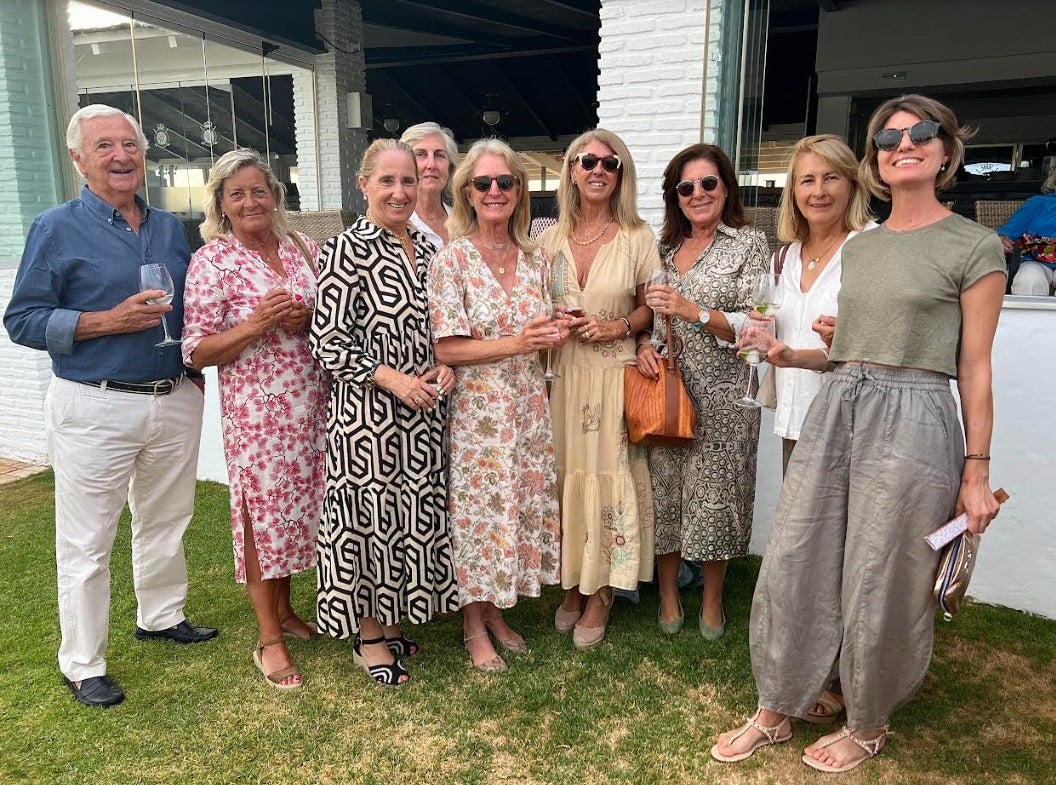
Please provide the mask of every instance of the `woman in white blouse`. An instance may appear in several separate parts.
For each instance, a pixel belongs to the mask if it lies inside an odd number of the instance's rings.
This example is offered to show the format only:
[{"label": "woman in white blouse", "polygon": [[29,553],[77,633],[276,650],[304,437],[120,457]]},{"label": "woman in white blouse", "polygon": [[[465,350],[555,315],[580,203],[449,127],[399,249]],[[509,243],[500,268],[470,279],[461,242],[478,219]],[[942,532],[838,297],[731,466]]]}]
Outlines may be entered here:
[{"label": "woman in white blouse", "polygon": [[[846,240],[864,230],[875,228],[868,206],[868,194],[858,177],[858,164],[851,149],[836,135],[819,135],[803,138],[793,147],[779,209],[778,237],[790,245],[775,252],[775,262],[783,257],[780,285],[785,295],[775,320],[780,341],[797,348],[824,348],[831,345],[836,323],[837,301],[841,280],[841,251]],[[787,466],[808,409],[821,386],[823,376],[809,369],[773,367],[776,387],[775,433],[783,439],[783,471]],[[830,685],[804,720],[820,724],[835,721],[844,709],[838,678],[834,676]]]},{"label": "woman in white blouse", "polygon": [[[791,245],[775,253],[775,261],[783,256],[781,284],[784,293],[783,304],[775,319],[780,341],[797,348],[822,348],[830,344],[834,333],[841,276],[840,261],[843,244],[860,231],[875,227],[868,208],[868,194],[858,179],[858,164],[852,151],[838,136],[826,134],[806,137],[795,145],[788,164],[787,178],[780,202],[778,232],[780,239]],[[783,468],[787,465],[808,408],[821,385],[822,377],[812,371],[794,368],[774,368],[777,397],[775,432],[783,440]]]}]

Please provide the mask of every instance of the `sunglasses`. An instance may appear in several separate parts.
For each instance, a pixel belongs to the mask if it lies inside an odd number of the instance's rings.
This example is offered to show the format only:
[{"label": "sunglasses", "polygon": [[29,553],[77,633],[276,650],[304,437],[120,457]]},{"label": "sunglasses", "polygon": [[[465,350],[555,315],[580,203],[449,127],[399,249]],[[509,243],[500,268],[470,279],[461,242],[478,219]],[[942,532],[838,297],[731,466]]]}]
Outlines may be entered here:
[{"label": "sunglasses", "polygon": [[501,191],[509,191],[514,187],[520,185],[520,181],[517,176],[510,174],[505,174],[494,177],[484,176],[473,177],[470,182],[477,191],[483,193],[490,191],[492,183],[496,183]]},{"label": "sunglasses", "polygon": [[908,132],[910,141],[915,145],[921,145],[929,143],[938,136],[941,127],[940,123],[932,121],[921,121],[910,127],[901,129],[887,128],[876,132],[872,137],[875,145],[879,150],[887,152],[893,151],[900,145],[904,133]]},{"label": "sunglasses", "polygon": [[693,195],[696,183],[699,182],[703,191],[708,192],[714,191],[718,186],[721,180],[717,176],[709,175],[696,180],[685,180],[678,183],[674,189],[678,194],[684,197],[689,197]]},{"label": "sunglasses", "polygon": [[602,157],[589,153],[582,152],[575,155],[574,157],[584,171],[593,171],[600,160],[603,169],[608,172],[615,172],[621,168],[622,162],[618,155],[614,154]]}]

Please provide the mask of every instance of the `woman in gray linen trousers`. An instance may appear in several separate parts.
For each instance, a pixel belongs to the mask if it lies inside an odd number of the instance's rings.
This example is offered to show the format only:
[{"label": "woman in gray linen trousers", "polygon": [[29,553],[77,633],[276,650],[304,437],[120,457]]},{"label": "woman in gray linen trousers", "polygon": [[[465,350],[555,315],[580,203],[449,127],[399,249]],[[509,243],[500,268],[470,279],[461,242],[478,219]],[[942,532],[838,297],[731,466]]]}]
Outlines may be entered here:
[{"label": "woman in gray linen trousers", "polygon": [[[825,349],[794,350],[752,329],[741,338],[766,348],[771,364],[824,370],[835,365],[809,409],[781,494],[753,602],[750,641],[760,708],[745,725],[721,735],[711,754],[725,763],[743,760],[760,748],[791,739],[791,718],[806,715],[824,689],[838,652],[847,713],[847,726],[805,748],[802,762],[825,773],[849,771],[884,747],[890,715],[913,696],[925,677],[932,650],[935,605],[931,595],[938,558],[922,538],[955,513],[968,512],[970,532],[983,532],[999,510],[989,486],[989,451],[992,428],[991,350],[1004,290],[1004,258],[996,234],[947,210],[935,193],[952,181],[969,135],[946,106],[922,96],[909,95],[884,102],[870,120],[861,179],[876,197],[892,201],[891,216],[882,227],[855,237],[845,245],[837,327],[830,355]],[[963,437],[949,383],[956,377],[965,427]]]}]

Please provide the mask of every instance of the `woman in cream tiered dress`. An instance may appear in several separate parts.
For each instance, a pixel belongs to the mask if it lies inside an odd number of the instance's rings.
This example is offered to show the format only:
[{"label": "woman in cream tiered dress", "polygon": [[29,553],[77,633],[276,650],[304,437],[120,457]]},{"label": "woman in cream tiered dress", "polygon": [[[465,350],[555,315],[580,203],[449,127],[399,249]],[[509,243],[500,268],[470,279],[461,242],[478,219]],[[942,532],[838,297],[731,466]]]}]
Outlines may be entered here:
[{"label": "woman in cream tiered dress", "polygon": [[589,648],[603,641],[612,599],[611,588],[635,589],[639,581],[652,578],[653,550],[653,512],[645,448],[629,444],[624,422],[623,367],[635,361],[635,337],[651,325],[652,313],[644,304],[644,289],[660,263],[653,233],[636,212],[636,175],[628,149],[615,134],[598,128],[581,135],[568,147],[558,194],[560,221],[538,239],[552,259],[551,281],[553,300],[571,316],[572,337],[555,356],[555,369],[559,376],[551,388],[551,406],[562,507],[562,585],[569,591],[554,620],[558,631],[572,631],[576,648]]}]

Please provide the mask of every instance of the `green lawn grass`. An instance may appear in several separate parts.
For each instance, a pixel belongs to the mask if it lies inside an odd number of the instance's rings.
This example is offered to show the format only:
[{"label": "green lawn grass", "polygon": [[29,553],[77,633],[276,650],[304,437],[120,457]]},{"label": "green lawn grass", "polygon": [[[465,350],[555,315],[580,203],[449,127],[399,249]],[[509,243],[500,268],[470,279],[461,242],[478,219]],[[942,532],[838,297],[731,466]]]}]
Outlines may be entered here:
[{"label": "green lawn grass", "polygon": [[[617,602],[605,644],[580,654],[551,625],[561,592],[551,589],[539,600],[525,600],[507,616],[533,647],[530,655],[512,657],[506,674],[483,675],[469,669],[457,616],[405,631],[419,639],[424,651],[410,661],[413,682],[395,691],[376,688],[354,664],[347,641],[291,642],[291,652],[305,675],[306,687],[301,693],[282,694],[264,684],[249,659],[257,635],[248,602],[232,576],[226,487],[200,482],[195,517],[186,540],[191,587],[187,612],[193,621],[222,628],[218,641],[189,647],[135,639],[127,515],[114,547],[109,672],[127,690],[126,702],[106,711],[86,709],[73,702],[58,673],[51,473],[0,487],[0,570],[9,577],[0,589],[0,782],[51,783],[567,783],[813,783],[827,780],[799,762],[801,751],[820,731],[800,722],[792,742],[731,767],[711,761],[708,752],[716,736],[754,708],[746,627],[757,558],[732,563],[728,580],[729,635],[714,644],[701,639],[692,623],[676,638],[662,638],[655,629],[656,593],[646,588],[640,606]],[[953,623],[938,622],[935,660],[919,697],[895,715],[889,744],[881,757],[834,781],[853,783],[1056,783],[1056,622],[987,606],[969,605]],[[314,579],[304,574],[293,581],[296,605],[311,619]],[[696,591],[683,594],[688,615],[700,609]]]}]

